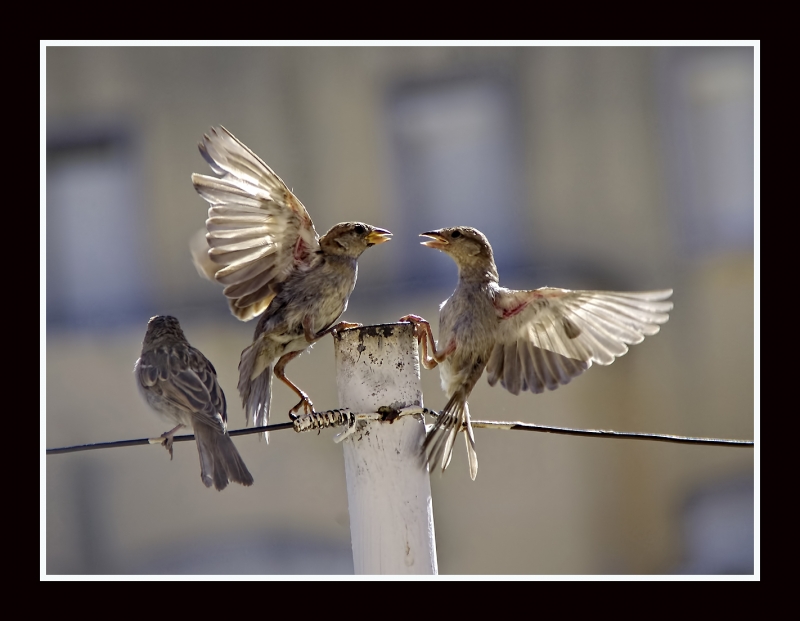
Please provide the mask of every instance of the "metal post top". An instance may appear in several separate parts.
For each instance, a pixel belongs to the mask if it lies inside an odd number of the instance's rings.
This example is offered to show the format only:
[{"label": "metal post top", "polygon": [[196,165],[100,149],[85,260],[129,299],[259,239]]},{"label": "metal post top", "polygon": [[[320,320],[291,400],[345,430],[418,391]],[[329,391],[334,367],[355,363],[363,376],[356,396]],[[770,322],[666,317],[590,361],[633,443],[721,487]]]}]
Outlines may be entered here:
[{"label": "metal post top", "polygon": [[353,333],[358,334],[360,338],[371,337],[380,337],[384,338],[394,336],[401,336],[402,332],[407,332],[413,336],[413,325],[409,322],[397,322],[391,323],[367,325],[353,328],[348,328],[336,332],[334,338],[339,341],[346,335]]},{"label": "metal post top", "polygon": [[379,406],[390,406],[398,409],[413,405],[422,406],[417,341],[414,335],[414,326],[410,323],[392,323],[351,328],[338,333],[334,342],[338,391],[340,407],[356,412],[375,412]]}]

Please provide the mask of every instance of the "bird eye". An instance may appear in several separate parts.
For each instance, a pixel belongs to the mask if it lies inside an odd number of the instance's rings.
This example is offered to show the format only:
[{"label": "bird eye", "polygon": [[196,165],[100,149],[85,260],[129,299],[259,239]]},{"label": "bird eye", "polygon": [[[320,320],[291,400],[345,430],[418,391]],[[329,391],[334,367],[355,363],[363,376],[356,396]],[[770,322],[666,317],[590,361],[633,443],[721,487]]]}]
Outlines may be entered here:
[{"label": "bird eye", "polygon": [[356,225],[354,228],[354,231],[358,234],[363,234],[366,230],[364,226],[360,225]]},{"label": "bird eye", "polygon": [[457,238],[461,236],[461,235],[460,231],[456,230],[457,231],[453,231],[451,235],[451,238]]}]

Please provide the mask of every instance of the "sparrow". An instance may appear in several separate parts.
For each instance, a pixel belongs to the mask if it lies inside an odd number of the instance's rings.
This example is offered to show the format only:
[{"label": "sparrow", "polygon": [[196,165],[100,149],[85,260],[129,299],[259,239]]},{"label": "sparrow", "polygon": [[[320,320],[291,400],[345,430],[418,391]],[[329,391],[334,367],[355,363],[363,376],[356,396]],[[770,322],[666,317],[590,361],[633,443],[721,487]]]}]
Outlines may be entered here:
[{"label": "sparrow", "polygon": [[338,223],[320,238],[306,209],[276,173],[222,126],[210,130],[199,145],[200,153],[218,176],[191,175],[195,189],[210,205],[206,223],[205,246],[201,237],[195,237],[190,244],[195,265],[200,274],[225,286],[223,293],[228,299],[231,311],[239,320],[246,321],[260,315],[252,343],[241,354],[238,386],[248,425],[268,425],[273,374],[293,390],[301,399],[289,412],[290,419],[302,407],[306,413],[314,410],[309,396],[285,376],[285,366],[326,334],[358,324],[337,321],[345,311],[357,278],[357,260],[365,249],[391,239],[390,231],[360,222]]},{"label": "sparrow", "polygon": [[442,388],[448,400],[422,447],[423,458],[431,468],[439,462],[443,472],[449,464],[457,432],[464,429],[471,479],[476,479],[478,464],[467,399],[485,369],[490,387],[498,382],[514,396],[525,390],[537,393],[556,389],[586,371],[593,363],[608,365],[628,351],[628,345],[639,343],[647,336],[656,334],[672,309],[671,289],[643,292],[582,291],[547,287],[531,290],[513,290],[501,287],[491,245],[486,237],[475,228],[461,226],[425,232],[419,236],[431,238],[421,244],[448,254],[458,266],[458,282],[454,292],[440,307],[438,344],[434,341],[430,324],[418,315],[407,315],[399,320],[413,322],[421,350],[423,366],[429,370],[439,365]]},{"label": "sparrow", "polygon": [[214,366],[201,352],[189,344],[176,318],[160,314],[149,319],[140,357],[135,363],[134,372],[140,393],[153,410],[175,427],[162,435],[164,445],[172,456],[173,435],[182,427],[192,428],[196,439],[201,468],[201,478],[206,487],[213,485],[218,490],[224,489],[230,480],[249,487],[253,479],[226,430],[226,399],[218,382]]}]

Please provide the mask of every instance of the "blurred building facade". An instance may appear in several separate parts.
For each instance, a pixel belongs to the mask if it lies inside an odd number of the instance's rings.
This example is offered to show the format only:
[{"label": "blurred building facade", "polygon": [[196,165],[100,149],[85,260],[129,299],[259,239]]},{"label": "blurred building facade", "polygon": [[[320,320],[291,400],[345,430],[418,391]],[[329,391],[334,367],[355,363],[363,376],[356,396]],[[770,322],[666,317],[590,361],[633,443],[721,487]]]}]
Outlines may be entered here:
[{"label": "blurred building facade", "polygon": [[[172,313],[180,319],[188,338],[212,360],[228,397],[231,429],[245,423],[236,390],[238,358],[256,326],[233,319],[217,285],[199,278],[191,262],[187,241],[204,223],[207,206],[190,185],[191,172],[210,173],[195,145],[211,125],[222,124],[264,159],[304,202],[320,234],[341,220],[363,220],[394,231],[395,239],[363,256],[346,320],[388,323],[412,311],[435,322],[438,304],[452,292],[457,272],[449,259],[418,245],[418,232],[464,223],[483,230],[493,244],[503,285],[516,288],[559,287],[616,290],[675,289],[670,322],[609,367],[598,367],[551,394],[514,396],[481,381],[469,401],[474,418],[710,437],[754,438],[754,58],[753,47],[53,47],[46,51],[46,446],[159,435],[165,429],[139,398],[131,374],[149,316]],[[482,431],[477,436],[482,471],[470,482],[461,444],[446,475],[431,477],[440,573],[465,574],[754,573],[754,451]],[[341,450],[324,431],[318,438],[276,432],[268,446],[249,435],[236,441],[257,483],[249,490],[231,486],[219,495],[200,484],[195,446],[176,445],[174,462],[158,447],[135,447],[45,458],[47,573],[349,573],[352,566]],[[324,410],[337,405],[331,342],[325,340],[291,364],[287,372]],[[437,373],[422,371],[427,406],[443,406]],[[276,385],[272,421],[283,422],[295,395]]]}]

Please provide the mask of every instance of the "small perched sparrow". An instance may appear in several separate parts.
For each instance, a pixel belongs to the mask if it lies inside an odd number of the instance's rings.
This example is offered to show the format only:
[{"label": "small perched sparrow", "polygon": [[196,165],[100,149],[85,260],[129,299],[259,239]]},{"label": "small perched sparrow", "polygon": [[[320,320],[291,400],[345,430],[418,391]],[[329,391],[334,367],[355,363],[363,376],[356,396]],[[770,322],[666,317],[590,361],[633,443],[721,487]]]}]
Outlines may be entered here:
[{"label": "small perched sparrow", "polygon": [[434,466],[439,460],[443,472],[451,460],[456,433],[464,427],[471,479],[475,479],[478,467],[473,430],[471,426],[467,398],[485,369],[492,387],[499,381],[504,388],[517,396],[522,389],[541,394],[545,389],[554,390],[588,369],[594,363],[608,365],[628,350],[627,345],[641,342],[645,336],[656,334],[668,318],[667,312],[672,309],[671,289],[646,292],[575,291],[546,287],[534,290],[512,290],[501,287],[490,244],[482,232],[470,227],[452,227],[420,234],[431,239],[421,244],[449,254],[458,265],[459,277],[455,291],[440,307],[439,340],[438,349],[427,321],[415,315],[407,315],[400,320],[413,322],[422,350],[422,363],[428,370],[439,365],[442,388],[449,399],[423,445],[423,452],[429,465]]},{"label": "small perched sparrow", "polygon": [[177,319],[170,316],[154,316],[149,320],[140,358],[135,363],[134,372],[140,392],[152,408],[175,427],[164,434],[164,444],[172,457],[173,436],[182,426],[193,429],[200,458],[202,482],[209,488],[213,483],[217,490],[223,490],[230,480],[249,487],[253,479],[226,430],[226,399],[217,379],[213,365],[203,354],[188,343]]},{"label": "small perched sparrow", "polygon": [[211,206],[208,212],[206,242],[196,237],[191,244],[194,261],[199,273],[222,284],[232,312],[240,320],[246,321],[261,314],[252,343],[241,353],[238,387],[249,424],[260,426],[268,424],[273,373],[300,397],[300,402],[290,410],[290,418],[302,407],[306,413],[314,409],[308,396],[284,375],[286,364],[327,333],[359,324],[335,323],[345,310],[356,281],[358,258],[366,248],[390,240],[391,232],[360,222],[338,223],[320,238],[305,208],[279,177],[254,153],[223,127],[212,128],[198,148],[218,177],[193,174],[192,180],[196,190]]}]

